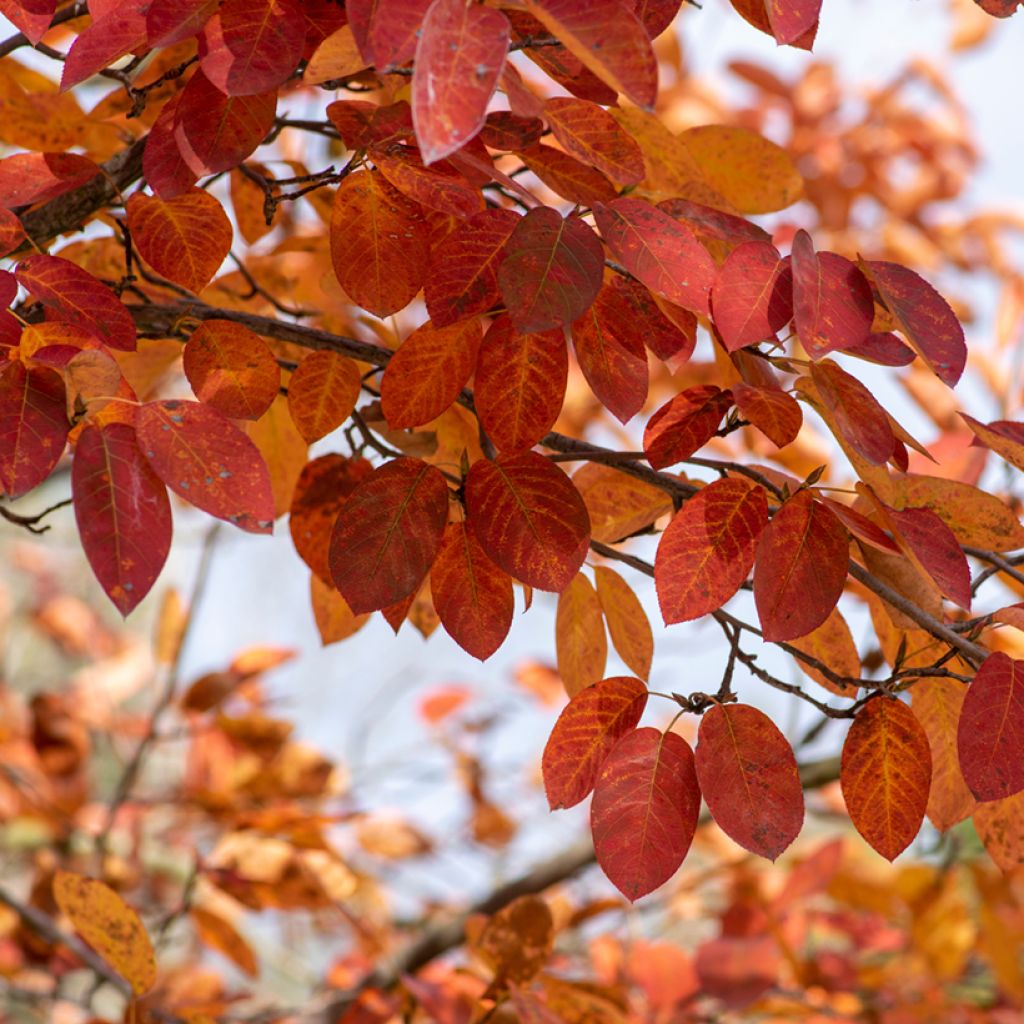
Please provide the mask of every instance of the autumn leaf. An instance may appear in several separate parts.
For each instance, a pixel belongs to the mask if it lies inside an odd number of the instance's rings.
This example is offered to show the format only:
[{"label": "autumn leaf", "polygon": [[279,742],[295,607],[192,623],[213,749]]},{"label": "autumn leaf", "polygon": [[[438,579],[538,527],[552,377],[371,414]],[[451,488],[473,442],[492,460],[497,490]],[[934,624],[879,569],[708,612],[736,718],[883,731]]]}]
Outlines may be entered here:
[{"label": "autumn leaf", "polygon": [[317,441],[342,425],[352,413],[360,396],[362,380],[358,367],[352,359],[328,350],[317,350],[304,356],[290,377],[288,383],[288,403],[291,416],[300,434],[310,443]]},{"label": "autumn leaf", "polygon": [[66,411],[64,383],[60,374],[47,367],[27,367],[18,361],[10,362],[0,372],[0,485],[7,497],[14,498],[26,493],[44,481],[56,466],[64,450],[69,429]]},{"label": "autumn leaf", "polygon": [[578,573],[559,595],[555,626],[555,645],[558,669],[568,694],[572,697],[604,676],[607,654],[607,644],[601,604],[593,585],[582,573]]},{"label": "autumn leaf", "polygon": [[803,416],[798,402],[788,393],[776,388],[752,386],[741,381],[732,385],[731,390],[738,412],[778,447],[783,448],[795,440],[803,423]]},{"label": "autumn leaf", "polygon": [[792,273],[773,246],[768,242],[750,241],[736,247],[718,269],[710,296],[714,322],[729,352],[764,341],[771,341],[793,316]]},{"label": "autumn leaf", "polygon": [[654,413],[644,428],[644,449],[647,459],[653,468],[661,469],[687,459],[705,445],[716,434],[722,419],[732,403],[732,394],[713,385],[700,385],[681,392]]},{"label": "autumn leaf", "polygon": [[621,128],[616,120],[599,104],[571,97],[557,97],[546,101],[542,114],[554,135],[565,151],[620,185],[631,185],[640,182],[644,176],[643,154],[638,144]]},{"label": "autumn leaf", "polygon": [[643,679],[648,679],[653,655],[653,636],[647,616],[640,601],[625,579],[613,570],[605,566],[597,566],[594,571],[597,593],[614,648],[627,667]]}]

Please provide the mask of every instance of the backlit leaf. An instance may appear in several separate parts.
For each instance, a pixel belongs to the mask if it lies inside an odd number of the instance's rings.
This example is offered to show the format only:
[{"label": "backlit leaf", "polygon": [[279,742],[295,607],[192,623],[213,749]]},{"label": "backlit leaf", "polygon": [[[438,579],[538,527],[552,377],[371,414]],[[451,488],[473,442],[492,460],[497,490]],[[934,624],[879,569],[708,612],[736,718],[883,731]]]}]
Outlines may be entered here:
[{"label": "backlit leaf", "polygon": [[748,705],[720,704],[709,709],[701,719],[695,762],[700,788],[713,818],[730,838],[755,854],[774,860],[788,847],[800,832],[804,816],[803,792],[795,756],[788,741],[766,714]]},{"label": "backlit leaf", "polygon": [[308,61],[303,73],[303,82],[308,85],[315,85],[338,79],[345,78],[357,73],[367,66],[366,60],[361,56],[350,25],[346,24],[324,38]]},{"label": "backlit leaf", "polygon": [[669,300],[697,313],[707,314],[709,310],[709,293],[716,274],[714,261],[691,230],[651,204],[639,199],[617,199],[605,205],[595,205],[594,212],[596,223],[613,256],[643,284]]},{"label": "backlit leaf", "polygon": [[430,576],[433,602],[445,630],[466,651],[481,661],[485,660],[498,649],[507,634],[512,622],[514,611],[513,583],[508,575],[488,558],[472,530],[463,521],[448,525]]},{"label": "backlit leaf", "polygon": [[589,517],[579,493],[561,470],[536,452],[524,452],[494,460],[479,460],[471,467],[465,483],[465,494],[469,523],[486,554],[513,577],[538,589],[559,592],[569,584],[581,566],[588,550],[590,535]]},{"label": "backlit leaf", "polygon": [[28,492],[45,480],[56,466],[64,450],[69,429],[66,411],[65,386],[60,374],[47,367],[27,367],[19,361],[12,361],[0,371],[0,485],[8,498],[16,498]]},{"label": "backlit leaf", "polygon": [[929,739],[909,706],[897,700],[883,697],[868,702],[859,711],[844,742],[841,761],[840,780],[843,796],[853,824],[868,843],[890,862],[909,845],[919,832],[928,802],[932,771]]},{"label": "backlit leaf", "polygon": [[741,416],[748,421],[780,448],[784,447],[796,439],[803,422],[802,412],[799,403],[788,393],[776,388],[753,386],[739,381],[731,387],[734,402]]},{"label": "backlit leaf", "polygon": [[199,71],[192,76],[179,97],[174,112],[174,139],[185,163],[195,175],[210,174],[229,169],[240,163],[258,147],[273,126],[277,99],[276,90],[242,96],[227,96]]},{"label": "backlit leaf", "polygon": [[615,571],[605,566],[599,566],[594,569],[597,592],[614,648],[628,668],[643,679],[648,679],[653,653],[653,637],[649,621],[641,603],[628,583]]},{"label": "backlit leaf", "polygon": [[243,325],[226,320],[214,319],[202,322],[192,334],[183,350],[183,368],[196,397],[230,418],[255,420],[265,413],[278,395],[281,371],[267,343],[257,334]]},{"label": "backlit leaf", "polygon": [[358,367],[352,359],[328,350],[318,350],[304,355],[288,382],[288,402],[291,415],[297,429],[308,442],[312,443],[330,433],[347,420],[356,406],[361,390],[361,377]]},{"label": "backlit leaf", "polygon": [[267,466],[255,445],[229,420],[213,408],[202,403],[173,400],[146,403],[137,410],[137,432],[140,448],[160,479],[183,499],[213,516],[230,522],[248,532],[271,533],[275,514],[274,498]]},{"label": "backlit leaf", "polygon": [[672,732],[663,734],[654,728],[643,728],[628,733],[619,740],[604,760],[595,785],[591,811],[591,824],[597,861],[613,884],[632,902],[669,880],[687,854],[697,825],[701,796],[691,749],[682,737]]},{"label": "backlit leaf", "polygon": [[[790,640],[789,645],[816,659],[838,675],[853,679],[860,679],[861,661],[848,624],[839,609],[835,608],[821,625],[806,635]],[[822,671],[798,658],[794,658],[795,664],[806,675],[834,694],[851,698],[856,696],[858,687],[855,683],[841,684],[831,679]]]},{"label": "backlit leaf", "polygon": [[520,331],[540,331],[570,324],[584,313],[597,296],[603,277],[604,255],[602,246],[591,228],[579,218],[564,218],[551,207],[539,207],[529,211],[516,225],[506,244],[506,254],[497,274],[502,296],[513,322]]},{"label": "backlit leaf", "polygon": [[1024,789],[1024,759],[1020,755],[1024,742],[1024,664],[996,651],[987,657],[966,692],[958,724],[958,748],[960,764],[964,778],[973,795],[980,801],[992,801],[1012,796]]},{"label": "backlit leaf", "polygon": [[378,171],[362,170],[347,176],[335,193],[330,230],[332,264],[339,283],[352,300],[377,316],[384,317],[405,307],[422,287],[428,264],[428,236],[425,222],[418,207],[386,182]]},{"label": "backlit leaf", "polygon": [[172,537],[172,519],[166,488],[150,467],[139,448],[134,429],[123,423],[112,423],[103,427],[87,426],[78,439],[72,463],[71,482],[76,523],[88,561],[101,585],[123,616],[127,615],[147,595],[166,561]]},{"label": "backlit leaf", "polygon": [[736,247],[718,269],[711,292],[711,303],[715,324],[729,352],[767,340],[771,341],[793,316],[792,272],[781,260],[778,251],[768,242],[750,241]]},{"label": "backlit leaf", "polygon": [[480,5],[467,5],[461,0],[433,0],[419,31],[412,87],[412,109],[417,138],[425,163],[430,164],[457,150],[478,132],[484,123],[487,108],[506,58],[509,42],[509,22],[502,12]]},{"label": "backlit leaf", "polygon": [[329,561],[332,579],[355,613],[382,609],[414,594],[430,570],[440,547],[448,515],[449,492],[444,478],[438,470],[418,459],[402,457],[388,462],[358,484],[341,508],[332,534]]},{"label": "backlit leaf", "polygon": [[672,510],[672,500],[666,492],[612,467],[588,461],[573,475],[573,482],[583,498],[591,520],[593,540],[613,543],[649,527],[661,516]]},{"label": "backlit leaf", "polygon": [[[168,200],[186,192],[196,183],[199,173],[191,168],[176,140],[175,129],[178,108],[182,94],[178,92],[165,103],[147,136],[143,156],[143,173],[147,183],[154,193],[162,199]],[[192,147],[185,145],[190,153]]]},{"label": "backlit leaf", "polygon": [[299,0],[225,0],[205,24],[199,37],[199,54],[200,66],[207,79],[222,92],[230,96],[249,96],[274,90],[292,75],[302,56],[305,31]]},{"label": "backlit leaf", "polygon": [[59,319],[68,321],[89,331],[99,340],[113,348],[130,351],[136,348],[136,331],[131,315],[114,293],[91,274],[68,260],[43,254],[27,256],[18,266],[15,272],[19,282],[32,296],[55,311]]},{"label": "backlit leaf", "polygon": [[967,687],[957,680],[941,678],[923,678],[915,681],[911,691],[912,709],[928,738],[932,764],[932,778],[926,814],[933,826],[943,833],[975,812],[976,801],[967,786],[960,766],[957,742],[957,731]]},{"label": "backlit leaf", "polygon": [[962,326],[945,299],[926,281],[913,271],[896,263],[881,261],[863,261],[862,267],[876,287],[882,299],[908,343],[943,382],[952,387],[958,382],[966,363],[966,347]]},{"label": "backlit leaf", "polygon": [[430,269],[424,285],[424,295],[428,311],[435,326],[442,327],[487,311],[499,301],[498,269],[504,256],[506,243],[520,218],[515,212],[503,209],[488,209],[475,214],[451,233],[433,250]]},{"label": "backlit leaf", "polygon": [[884,465],[893,453],[895,439],[886,412],[865,385],[842,369],[830,359],[811,364],[810,372],[822,402],[830,409],[834,422],[846,440],[861,456],[874,465]]},{"label": "backlit leaf", "polygon": [[603,81],[641,107],[652,108],[657,95],[657,63],[646,30],[630,9],[612,0],[526,0],[527,9],[589,69]]},{"label": "backlit leaf", "polygon": [[482,194],[448,163],[426,168],[415,147],[393,142],[373,148],[371,156],[376,167],[394,188],[425,208],[465,220],[484,209]]},{"label": "backlit leaf", "polygon": [[973,822],[978,835],[992,859],[1001,870],[1008,874],[1015,871],[1024,863],[1024,791],[1006,798],[978,804],[973,810]]},{"label": "backlit leaf", "polygon": [[115,892],[101,881],[58,869],[53,880],[53,896],[58,906],[89,945],[114,967],[117,972],[127,979],[136,996],[141,996],[151,988],[156,979],[155,954],[148,935],[136,912]]},{"label": "backlit leaf", "polygon": [[508,316],[501,316],[492,323],[481,345],[475,379],[474,396],[480,423],[500,451],[513,452],[532,447],[551,429],[562,407],[568,371],[568,357],[564,339],[559,331],[519,333]]},{"label": "backlit leaf", "polygon": [[794,325],[802,345],[812,359],[818,359],[830,352],[862,344],[869,338],[874,314],[874,307],[870,286],[858,267],[840,255],[828,252],[815,252],[810,236],[803,230],[797,232],[792,245],[792,258]]},{"label": "backlit leaf", "polygon": [[538,143],[529,146],[518,154],[525,165],[542,183],[558,195],[572,202],[589,206],[616,198],[617,193],[614,186],[601,172],[570,155],[551,146]]},{"label": "backlit leaf", "polygon": [[655,563],[655,580],[660,608],[666,624],[692,620],[718,608],[733,596],[749,574],[760,538],[768,523],[767,501],[764,489],[741,476],[716,481],[704,487],[686,502],[667,527],[659,543]]},{"label": "backlit leaf", "polygon": [[203,189],[192,189],[167,201],[138,192],[131,196],[126,205],[128,224],[132,238],[144,260],[159,274],[171,281],[197,293],[210,282],[229,253],[233,234],[231,224],[219,201]]},{"label": "backlit leaf", "polygon": [[558,670],[570,698],[603,677],[607,658],[607,643],[601,605],[593,586],[582,573],[578,573],[558,597],[555,629],[555,644]]},{"label": "backlit leaf", "polygon": [[385,5],[374,0],[346,0],[346,11],[359,47],[369,62],[381,69],[405,63],[414,57],[417,35],[430,4],[430,0],[390,0]]},{"label": "backlit leaf", "polygon": [[347,458],[337,453],[329,453],[309,461],[302,469],[295,488],[290,508],[289,527],[292,539],[298,554],[314,573],[326,584],[331,582],[329,563],[330,538],[340,510],[345,500],[358,484],[373,472],[373,464],[360,457]]},{"label": "backlit leaf", "polygon": [[607,282],[588,311],[572,325],[573,342],[579,366],[596,397],[624,424],[643,408],[648,392],[648,365],[641,324],[637,322],[633,305],[623,290]]},{"label": "backlit leaf", "polygon": [[315,621],[322,645],[326,646],[344,640],[358,632],[370,618],[370,614],[355,615],[344,598],[336,589],[332,583],[326,583],[314,572],[310,578],[311,603]]},{"label": "backlit leaf", "polygon": [[587,165],[594,167],[613,181],[621,185],[631,185],[642,181],[645,172],[642,151],[636,142],[621,128],[616,120],[599,104],[571,97],[556,97],[545,102],[543,115],[555,137],[565,150]]},{"label": "backlit leaf", "polygon": [[818,20],[823,0],[767,0],[766,10],[773,35],[780,44],[791,44],[814,28]]},{"label": "backlit leaf", "polygon": [[648,421],[644,431],[644,451],[651,466],[658,469],[686,460],[706,444],[716,433],[725,414],[732,403],[731,393],[712,385],[702,385],[686,389],[659,409]]},{"label": "backlit leaf", "polygon": [[[26,235],[20,218],[14,213],[9,210],[0,207],[0,256],[4,256],[16,249],[25,240]],[[13,300],[13,296],[0,304],[5,307]]]},{"label": "backlit leaf", "polygon": [[93,20],[74,40],[65,58],[61,78],[61,91],[68,91],[133,50],[144,48],[147,34],[144,2],[122,2],[107,11],[97,12],[95,3],[91,9]]},{"label": "backlit leaf", "polygon": [[203,944],[227,957],[244,973],[251,977],[256,977],[259,972],[257,961],[252,949],[231,923],[223,917],[200,907],[193,907],[189,912],[200,940]]},{"label": "backlit leaf", "polygon": [[740,126],[703,125],[681,132],[679,139],[698,166],[706,184],[727,202],[734,212],[745,214],[769,213],[789,207],[800,198],[803,190],[803,179],[788,153],[756,132]]},{"label": "backlit leaf", "polygon": [[765,640],[788,640],[808,634],[824,622],[838,602],[845,581],[848,561],[848,537],[845,529],[832,511],[813,497],[810,491],[801,490],[781,506],[762,535],[758,547],[753,581],[755,601]]},{"label": "backlit leaf", "polygon": [[576,693],[561,713],[553,728],[544,750],[542,768],[546,795],[551,809],[574,806],[584,799],[593,788],[603,761],[620,738],[635,728],[646,706],[648,695],[647,688],[640,680],[630,677],[612,677],[598,682]]},{"label": "backlit leaf", "polygon": [[0,0],[0,12],[26,36],[33,45],[39,43],[52,21],[59,0]]},{"label": "backlit leaf", "polygon": [[146,14],[148,39],[151,46],[169,46],[197,35],[207,20],[215,12],[220,0],[152,0],[147,9]]},{"label": "backlit leaf", "polygon": [[929,509],[908,507],[900,511],[886,507],[886,513],[896,526],[896,539],[906,551],[934,581],[943,595],[969,611],[971,603],[971,578],[969,565],[956,537],[942,519]]},{"label": "backlit leaf", "polygon": [[289,510],[296,484],[307,457],[309,445],[296,428],[288,408],[287,399],[279,394],[271,404],[267,412],[258,419],[244,423],[245,432],[258,449],[268,469],[274,501],[275,517],[283,516]]},{"label": "backlit leaf", "polygon": [[960,416],[975,435],[978,441],[984,446],[995,452],[1002,458],[1018,469],[1024,471],[1024,424],[1007,421],[994,421],[986,425],[961,412]]},{"label": "backlit leaf", "polygon": [[428,322],[417,329],[402,343],[388,364],[381,381],[381,406],[389,426],[394,429],[422,426],[438,417],[455,401],[473,373],[481,341],[480,321],[475,318],[439,328]]}]

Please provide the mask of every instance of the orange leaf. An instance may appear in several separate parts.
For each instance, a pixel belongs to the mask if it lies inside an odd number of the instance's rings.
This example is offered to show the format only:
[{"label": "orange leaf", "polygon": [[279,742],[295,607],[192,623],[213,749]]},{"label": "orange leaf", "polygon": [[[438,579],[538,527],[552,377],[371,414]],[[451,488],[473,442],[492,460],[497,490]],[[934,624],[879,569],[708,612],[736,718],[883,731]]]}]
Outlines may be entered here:
[{"label": "orange leaf", "polygon": [[573,477],[573,482],[583,498],[591,520],[593,540],[613,543],[649,527],[661,516],[671,511],[673,502],[667,493],[617,469],[594,462],[586,462]]},{"label": "orange leaf", "polygon": [[434,605],[445,629],[462,648],[481,661],[486,660],[501,645],[511,625],[514,612],[514,599],[512,581],[505,572],[493,563],[465,522],[448,524],[440,551],[431,570],[431,589]]},{"label": "orange leaf", "polygon": [[423,19],[416,50],[412,87],[412,108],[416,135],[425,163],[430,164],[458,150],[476,134],[484,124],[488,104],[493,94],[508,51],[510,29],[507,18],[499,11],[479,5],[467,5],[461,0],[434,0]]},{"label": "orange leaf", "polygon": [[778,447],[783,448],[796,439],[803,422],[802,412],[798,403],[792,396],[778,388],[753,386],[741,381],[730,386],[738,412]]},{"label": "orange leaf", "polygon": [[527,982],[545,966],[552,952],[554,940],[554,923],[550,909],[542,897],[535,895],[517,896],[489,920],[473,947],[495,970],[495,984]]},{"label": "orange leaf", "polygon": [[542,113],[555,137],[565,150],[588,166],[594,167],[613,181],[621,185],[633,185],[641,181],[645,173],[642,151],[636,142],[621,128],[616,120],[599,104],[571,97],[555,97],[545,103]]},{"label": "orange leaf", "polygon": [[343,424],[354,410],[361,391],[361,377],[358,367],[352,359],[328,350],[318,350],[303,356],[288,382],[288,404],[291,416],[300,434],[310,443],[317,441]]},{"label": "orange leaf", "polygon": [[[819,627],[803,636],[790,640],[789,645],[821,662],[837,674],[852,679],[860,679],[861,661],[848,624],[837,606]],[[852,698],[856,696],[858,687],[854,684],[840,684],[833,681],[821,671],[795,657],[796,666],[806,675],[834,694]]]},{"label": "orange leaf", "polygon": [[358,632],[370,618],[370,614],[354,615],[345,598],[330,584],[326,583],[314,572],[310,578],[311,603],[318,632],[324,646],[344,640]]},{"label": "orange leaf", "polygon": [[768,523],[767,500],[763,489],[748,479],[736,477],[719,480],[704,487],[684,504],[662,536],[655,559],[655,582],[663,618],[666,624],[692,620],[718,608],[734,595],[749,573],[760,538]]},{"label": "orange leaf", "polygon": [[156,963],[152,945],[144,927],[135,911],[125,903],[119,895],[102,882],[59,869],[53,879],[53,895],[62,913],[66,915],[88,944],[128,980],[136,996],[144,995],[156,981]]},{"label": "orange leaf", "polygon": [[978,804],[973,811],[973,821],[979,837],[992,859],[1003,872],[1009,874],[1024,864],[1024,791],[1006,798]]},{"label": "orange leaf", "polygon": [[822,624],[837,604],[845,583],[848,561],[848,534],[832,510],[814,498],[810,491],[802,490],[781,505],[762,535],[758,546],[753,584],[755,600],[765,640],[788,640],[805,635]]},{"label": "orange leaf", "polygon": [[370,151],[371,158],[380,172],[394,188],[425,208],[464,220],[484,210],[483,195],[448,163],[426,168],[416,148],[393,142],[385,145],[376,146]]},{"label": "orange leaf", "polygon": [[144,260],[159,274],[197,294],[211,281],[230,251],[233,234],[231,224],[219,201],[203,189],[191,189],[171,199],[165,200],[138,192],[131,196],[126,205],[128,225],[132,238]]},{"label": "orange leaf", "polygon": [[722,390],[714,385],[701,385],[683,390],[653,414],[644,428],[644,451],[651,466],[657,470],[687,459],[701,448],[715,435],[723,418],[732,402],[731,392]]},{"label": "orange leaf", "polygon": [[213,319],[202,322],[191,335],[183,350],[183,368],[196,397],[230,418],[254,420],[265,414],[279,393],[280,371],[275,358],[266,342],[248,327],[227,320]]},{"label": "orange leaf", "polygon": [[591,825],[598,864],[616,887],[632,902],[656,888],[672,877],[689,850],[698,820],[701,798],[692,750],[682,737],[672,732],[664,734],[650,727],[626,733],[605,758],[596,782],[591,809]]},{"label": "orange leaf", "polygon": [[475,318],[439,328],[428,322],[417,329],[401,344],[386,368],[381,381],[381,408],[391,429],[422,426],[441,415],[458,397],[475,369],[481,339],[480,321]]},{"label": "orange leaf", "polygon": [[558,670],[569,696],[573,696],[603,677],[607,656],[607,643],[601,605],[593,587],[582,573],[578,573],[558,597],[555,631],[556,653]]},{"label": "orange leaf", "polygon": [[844,743],[841,760],[840,781],[845,802],[853,824],[869,844],[890,862],[911,843],[920,829],[927,805],[932,773],[929,739],[909,706],[897,700],[883,697],[868,702],[858,713]]},{"label": "orange leaf", "polygon": [[572,202],[589,206],[614,199],[617,194],[615,187],[600,171],[583,163],[569,154],[550,146],[537,143],[524,148],[518,155],[529,170],[546,186],[558,195]]},{"label": "orange leaf", "polygon": [[957,739],[960,765],[967,785],[979,801],[999,800],[1013,795],[1024,789],[1024,759],[1020,755],[1024,747],[1024,663],[1012,659],[1002,652],[995,652],[986,658],[966,692],[959,720]]},{"label": "orange leaf", "polygon": [[582,801],[593,789],[603,761],[620,738],[635,728],[643,713],[648,697],[646,686],[639,680],[631,677],[613,677],[598,682],[576,693],[561,713],[553,728],[544,750],[542,766],[545,789],[550,809],[571,807]]},{"label": "orange leaf", "polygon": [[221,916],[199,907],[193,907],[190,913],[200,940],[205,945],[219,952],[229,959],[244,973],[252,977],[258,976],[259,970],[256,958],[251,948],[231,923]]},{"label": "orange leaf", "polygon": [[616,571],[604,566],[597,566],[595,570],[596,589],[614,648],[628,668],[642,679],[648,679],[653,653],[653,637],[649,621],[641,603],[628,583]]},{"label": "orange leaf", "polygon": [[713,818],[730,838],[755,854],[775,860],[799,834],[804,819],[804,800],[796,759],[790,744],[768,716],[757,709],[746,705],[722,704],[710,708],[701,719],[695,763],[701,791]]},{"label": "orange leaf", "polygon": [[579,493],[561,470],[534,451],[510,456],[503,456],[494,461],[480,460],[471,467],[464,486],[469,524],[489,557],[516,579],[542,590],[560,592],[570,583],[582,564],[588,549],[590,534],[589,517]]},{"label": "orange leaf", "polygon": [[388,462],[359,483],[346,500],[340,511],[332,534],[329,561],[332,580],[356,614],[385,608],[414,594],[428,573],[439,550],[448,515],[449,492],[445,479],[437,469],[418,459],[403,457]]}]

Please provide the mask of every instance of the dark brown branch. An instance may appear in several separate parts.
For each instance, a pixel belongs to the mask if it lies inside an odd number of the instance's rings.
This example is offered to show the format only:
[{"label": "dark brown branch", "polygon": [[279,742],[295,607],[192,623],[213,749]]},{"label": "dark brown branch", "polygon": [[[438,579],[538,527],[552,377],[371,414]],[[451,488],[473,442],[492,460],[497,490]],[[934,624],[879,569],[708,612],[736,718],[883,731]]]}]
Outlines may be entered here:
[{"label": "dark brown branch", "polygon": [[40,526],[38,525],[45,517],[62,508],[69,506],[72,502],[70,498],[58,502],[35,515],[29,516],[21,515],[12,511],[0,503],[0,517],[13,524],[23,528],[34,534],[41,534],[50,529],[49,525]]}]

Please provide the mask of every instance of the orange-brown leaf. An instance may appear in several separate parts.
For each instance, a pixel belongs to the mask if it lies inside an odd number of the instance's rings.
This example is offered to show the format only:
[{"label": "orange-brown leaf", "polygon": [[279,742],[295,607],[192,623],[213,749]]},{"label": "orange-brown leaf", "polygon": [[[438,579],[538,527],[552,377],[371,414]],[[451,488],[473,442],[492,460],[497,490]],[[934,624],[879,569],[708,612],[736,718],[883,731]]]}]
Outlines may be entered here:
[{"label": "orange-brown leaf", "polygon": [[595,570],[596,588],[613,646],[628,668],[642,679],[648,679],[653,653],[653,636],[649,621],[641,603],[628,583],[615,571],[605,566],[597,566]]},{"label": "orange-brown leaf", "polygon": [[555,137],[565,150],[588,166],[594,167],[613,181],[621,185],[632,185],[642,181],[645,172],[642,152],[639,146],[619,125],[609,112],[597,103],[572,97],[556,97],[546,101],[542,113]]},{"label": "orange-brown leaf", "polygon": [[558,597],[555,630],[555,642],[558,670],[569,696],[573,696],[603,677],[607,656],[607,644],[601,604],[592,585],[582,573],[578,573]]},{"label": "orange-brown leaf", "polygon": [[311,444],[343,425],[354,409],[361,391],[361,377],[358,367],[352,359],[327,350],[319,350],[304,355],[288,382],[288,405],[293,422],[301,435]]}]

